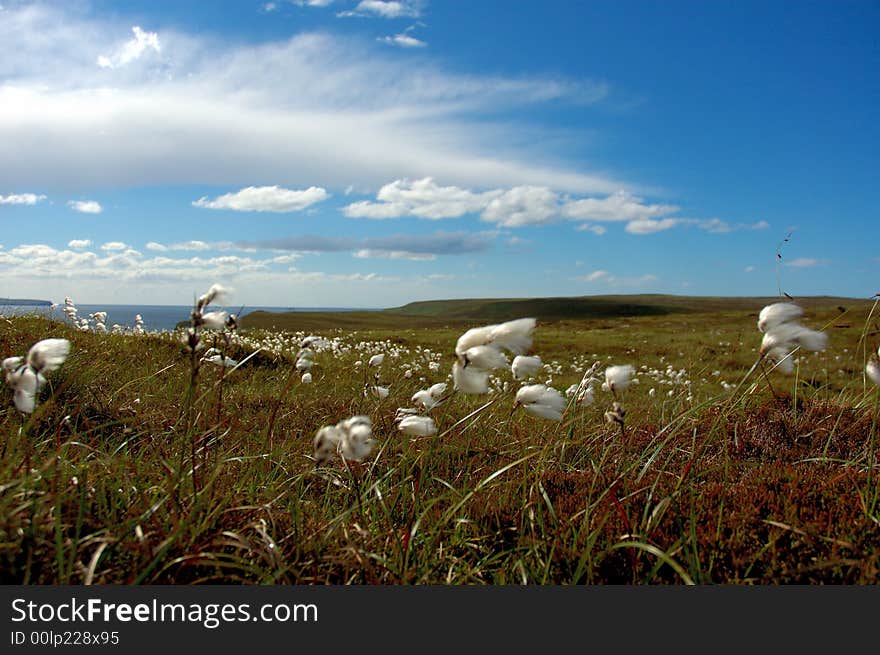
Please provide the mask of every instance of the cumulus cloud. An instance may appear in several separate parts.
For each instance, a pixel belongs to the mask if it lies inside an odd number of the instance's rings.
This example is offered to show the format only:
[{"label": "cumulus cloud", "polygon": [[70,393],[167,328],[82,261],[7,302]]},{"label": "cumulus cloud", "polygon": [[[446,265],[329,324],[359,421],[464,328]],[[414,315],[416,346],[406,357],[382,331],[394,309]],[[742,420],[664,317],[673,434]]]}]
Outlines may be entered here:
[{"label": "cumulus cloud", "polygon": [[587,198],[569,201],[562,207],[561,214],[567,218],[579,221],[588,221],[611,222],[620,221],[624,222],[649,220],[677,212],[680,208],[674,205],[658,204],[645,204],[643,199],[623,191],[619,190],[604,198]]},{"label": "cumulus cloud", "polygon": [[608,231],[604,226],[595,224],[579,224],[575,229],[579,231],[588,231],[599,236],[603,235]]},{"label": "cumulus cloud", "polygon": [[384,43],[405,48],[422,48],[427,46],[426,42],[411,36],[405,33],[400,33],[393,36],[386,36],[378,38],[377,40]]},{"label": "cumulus cloud", "polygon": [[237,192],[222,195],[212,200],[203,197],[191,203],[197,207],[212,209],[225,209],[237,211],[247,211],[283,213],[300,211],[329,197],[325,189],[320,187],[312,186],[304,190],[293,190],[280,187],[276,186],[246,187]]},{"label": "cumulus cloud", "polygon": [[592,282],[608,278],[612,276],[606,271],[604,270],[596,270],[580,278],[584,281],[588,282]]},{"label": "cumulus cloud", "polygon": [[489,250],[494,242],[495,234],[491,232],[470,233],[466,232],[439,232],[427,235],[393,235],[382,237],[356,238],[306,235],[257,241],[240,241],[235,245],[260,250],[290,251],[299,252],[325,252],[364,251],[372,253],[408,253],[416,255],[455,255],[479,253]]},{"label": "cumulus cloud", "polygon": [[688,226],[694,226],[703,231],[716,234],[724,234],[744,230],[761,230],[766,229],[770,226],[765,220],[750,224],[744,223],[731,224],[720,219],[664,218],[659,220],[651,219],[638,220],[627,223],[625,230],[631,234],[644,235],[667,230],[681,225]]},{"label": "cumulus cloud", "polygon": [[34,205],[41,201],[46,199],[46,195],[39,195],[31,193],[0,195],[0,205]]},{"label": "cumulus cloud", "polygon": [[[237,253],[215,256],[186,253],[153,253],[145,256],[131,248],[114,251],[86,251],[69,247],[56,248],[45,244],[24,244],[0,251],[0,284],[26,297],[57,298],[66,294],[82,302],[130,304],[133,292],[138,302],[148,304],[186,304],[216,281],[236,288],[234,300],[253,305],[296,304],[300,306],[398,306],[402,298],[451,297],[454,288],[445,283],[454,276],[442,273],[396,276],[369,269],[339,272],[325,272],[318,270],[299,270],[291,265],[299,257],[298,253],[244,255]],[[369,259],[357,259],[365,266],[369,263]]]},{"label": "cumulus cloud", "polygon": [[212,249],[212,245],[206,242],[198,240],[193,240],[185,242],[171,245],[169,248],[170,250],[201,251]]},{"label": "cumulus cloud", "polygon": [[118,242],[113,242],[102,245],[103,254],[85,251],[89,240],[73,240],[68,245],[68,249],[59,249],[43,244],[22,244],[8,251],[0,251],[0,281],[11,278],[62,278],[68,280],[112,280],[118,282],[161,281],[176,284],[183,280],[203,279],[207,280],[258,272],[278,272],[277,267],[287,265],[296,260],[296,254],[262,259],[234,254],[209,257],[197,256],[170,257],[163,254],[147,257],[138,251]]},{"label": "cumulus cloud", "polygon": [[693,220],[688,222],[695,224],[702,230],[712,233],[722,234],[744,230],[764,230],[770,227],[769,223],[763,220],[753,223],[741,223],[731,224],[726,221],[716,218],[711,219]]},{"label": "cumulus cloud", "polygon": [[353,253],[354,257],[362,259],[369,259],[373,258],[386,259],[402,259],[416,261],[433,261],[437,259],[437,255],[429,253],[416,253],[403,251],[365,249],[360,249]]},{"label": "cumulus cloud", "polygon": [[102,206],[96,201],[70,201],[66,204],[73,210],[81,213],[98,214],[102,212],[103,210]]},{"label": "cumulus cloud", "polygon": [[87,248],[92,245],[92,241],[87,239],[75,239],[68,242],[68,247],[75,250],[79,250]]},{"label": "cumulus cloud", "polygon": [[625,230],[629,233],[639,235],[652,234],[658,232],[667,230],[683,223],[683,219],[669,218],[665,218],[658,220],[649,219],[635,220],[627,223]]},{"label": "cumulus cloud", "polygon": [[134,34],[134,38],[124,43],[109,55],[99,55],[96,61],[99,67],[112,69],[124,66],[138,59],[146,52],[150,50],[156,53],[160,53],[160,45],[157,33],[144,31],[138,25],[131,28]]},{"label": "cumulus cloud", "polygon": [[793,268],[813,268],[825,265],[827,262],[824,260],[813,258],[801,257],[785,263],[785,266]]},{"label": "cumulus cloud", "polygon": [[481,211],[499,192],[476,193],[456,186],[438,186],[430,176],[419,180],[397,180],[382,187],[376,197],[379,202],[362,201],[353,203],[343,208],[344,215],[353,218],[389,219],[410,216],[434,220],[459,217],[469,213]]},{"label": "cumulus cloud", "polygon": [[530,186],[521,186],[512,188],[500,194],[489,202],[482,214],[483,220],[508,227],[548,223],[558,215],[558,201],[557,194],[546,187]]},{"label": "cumulus cloud", "polygon": [[139,58],[110,69],[93,65],[99,54],[113,61],[118,48],[118,23],[78,14],[79,3],[15,5],[0,24],[0,165],[5,184],[21,188],[36,185],[47,188],[173,184],[236,185],[243,179],[284,179],[295,185],[314,183],[323,188],[376,188],[392,179],[434,177],[455,185],[490,188],[532,184],[585,193],[607,193],[628,185],[566,162],[539,138],[522,139],[523,122],[494,120],[502,112],[539,103],[586,105],[601,101],[610,93],[606,83],[560,77],[510,77],[452,73],[426,59],[417,66],[391,55],[372,40],[308,33],[266,43],[229,42],[193,33],[162,30],[160,56],[146,32],[132,43],[144,45]]},{"label": "cumulus cloud", "polygon": [[594,285],[615,288],[638,289],[643,289],[652,285],[657,282],[659,278],[653,274],[646,274],[639,276],[629,277],[625,276],[621,277],[614,275],[607,271],[600,269],[579,277],[573,278],[577,281],[584,282]]},{"label": "cumulus cloud", "polygon": [[467,214],[478,214],[482,220],[504,227],[517,227],[546,224],[566,220],[578,222],[576,229],[602,235],[608,230],[601,223],[624,222],[627,233],[638,235],[652,234],[682,225],[693,225],[707,232],[724,233],[745,229],[754,230],[768,228],[766,221],[749,224],[740,223],[732,225],[718,218],[708,219],[679,218],[667,216],[680,210],[676,205],[646,203],[643,199],[621,190],[604,197],[575,198],[568,194],[562,195],[548,186],[525,185],[479,192],[457,186],[439,186],[431,176],[416,180],[400,179],[382,186],[376,196],[376,201],[357,201],[343,207],[343,212],[348,218],[388,219],[411,217],[435,220],[457,218]]},{"label": "cumulus cloud", "polygon": [[386,18],[418,17],[420,12],[414,3],[395,0],[361,0],[356,7],[352,10],[341,12],[337,15],[341,17],[360,16],[370,16]]},{"label": "cumulus cloud", "polygon": [[224,251],[237,250],[241,251],[247,249],[236,245],[231,241],[208,242],[197,240],[191,240],[184,242],[167,244],[151,241],[144,245],[147,250],[158,252],[179,251]]},{"label": "cumulus cloud", "polygon": [[476,192],[456,186],[438,186],[430,176],[419,180],[397,180],[382,187],[376,196],[378,202],[362,201],[353,203],[343,208],[345,215],[351,218],[387,219],[409,216],[434,220],[459,217],[470,213],[480,213],[483,220],[510,227],[548,222],[557,215],[557,194],[546,187],[524,186],[480,192]]}]

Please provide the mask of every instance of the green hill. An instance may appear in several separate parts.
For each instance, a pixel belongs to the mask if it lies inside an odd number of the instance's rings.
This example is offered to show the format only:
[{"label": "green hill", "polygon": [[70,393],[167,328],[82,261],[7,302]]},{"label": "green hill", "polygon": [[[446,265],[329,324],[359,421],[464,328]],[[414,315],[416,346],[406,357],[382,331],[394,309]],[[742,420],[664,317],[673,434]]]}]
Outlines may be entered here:
[{"label": "green hill", "polygon": [[[709,297],[643,294],[542,298],[451,299],[414,302],[398,307],[372,311],[320,312],[254,312],[242,318],[242,326],[289,330],[368,329],[458,326],[475,322],[493,323],[528,316],[546,322],[680,314],[725,311],[743,311],[756,314],[766,304],[780,301],[780,297]],[[867,304],[871,301],[850,298],[816,296],[794,299],[803,307],[850,307]]]}]

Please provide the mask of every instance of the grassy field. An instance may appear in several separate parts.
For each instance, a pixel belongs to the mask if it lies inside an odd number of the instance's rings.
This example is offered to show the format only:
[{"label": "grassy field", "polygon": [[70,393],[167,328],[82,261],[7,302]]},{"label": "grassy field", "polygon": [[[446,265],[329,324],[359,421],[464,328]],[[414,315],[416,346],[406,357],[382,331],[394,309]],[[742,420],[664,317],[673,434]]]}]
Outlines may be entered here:
[{"label": "grassy field", "polygon": [[[234,371],[204,363],[194,377],[189,354],[173,335],[124,336],[82,332],[35,317],[0,318],[0,353],[22,356],[38,338],[65,337],[73,347],[31,416],[16,412],[7,388],[0,413],[0,582],[32,584],[134,583],[169,584],[217,582],[279,584],[685,584],[880,583],[880,468],[877,451],[880,393],[864,375],[865,362],[880,342],[877,313],[869,301],[814,299],[803,301],[805,325],[828,332],[831,346],[822,353],[799,353],[795,374],[754,369],[761,338],[755,323],[764,299],[721,300],[615,297],[562,314],[559,301],[468,301],[468,307],[425,303],[383,312],[249,317],[225,354],[246,362]],[[418,390],[448,379],[456,340],[465,328],[520,316],[539,316],[532,349],[546,364],[534,380],[564,390],[593,365],[633,364],[638,382],[622,392],[626,428],[604,421],[612,396],[596,388],[594,404],[583,408],[570,403],[560,422],[539,419],[513,406],[517,387],[508,371],[498,371],[497,390],[484,396],[456,395],[430,412],[441,434],[427,438],[408,437],[395,429],[394,414]],[[319,428],[362,413],[371,417],[376,447],[365,463],[314,465],[312,439]],[[292,366],[299,344],[311,331],[327,339],[327,347],[317,350],[308,385]],[[364,393],[366,382],[389,388],[384,400]],[[384,352],[383,365],[369,369],[368,359]]]}]

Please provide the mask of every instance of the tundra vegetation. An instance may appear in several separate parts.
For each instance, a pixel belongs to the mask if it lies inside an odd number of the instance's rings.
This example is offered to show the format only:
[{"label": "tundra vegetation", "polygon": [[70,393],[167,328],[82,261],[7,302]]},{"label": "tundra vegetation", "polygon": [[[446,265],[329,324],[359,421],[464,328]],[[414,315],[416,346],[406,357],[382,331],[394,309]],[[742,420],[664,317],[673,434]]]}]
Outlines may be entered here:
[{"label": "tundra vegetation", "polygon": [[[222,289],[196,307],[190,327],[154,333],[141,320],[133,330],[105,326],[103,315],[80,319],[71,300],[60,317],[18,316],[0,319],[0,356],[9,359],[0,418],[0,582],[18,584],[182,584],[215,582],[269,584],[876,584],[880,579],[880,467],[877,454],[880,399],[876,361],[880,330],[875,302],[824,298],[793,300],[802,309],[777,312],[786,329],[758,326],[761,308],[780,299],[604,299],[594,304],[544,300],[420,304],[390,312],[268,315],[255,312],[239,322],[207,306],[224,295]],[[26,355],[44,339],[67,339],[70,349],[50,362]],[[497,340],[479,329],[526,316],[538,319]],[[21,378],[34,381],[34,403],[14,403]]]}]

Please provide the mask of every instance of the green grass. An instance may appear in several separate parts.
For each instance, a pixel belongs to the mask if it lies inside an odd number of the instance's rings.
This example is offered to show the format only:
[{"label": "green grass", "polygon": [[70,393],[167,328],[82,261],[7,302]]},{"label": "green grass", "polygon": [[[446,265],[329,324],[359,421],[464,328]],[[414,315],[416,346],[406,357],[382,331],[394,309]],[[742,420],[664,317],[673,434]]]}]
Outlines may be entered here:
[{"label": "green grass", "polygon": [[[612,399],[597,388],[594,406],[569,409],[559,424],[512,410],[515,387],[489,396],[456,396],[431,412],[442,435],[414,440],[395,431],[392,418],[416,390],[447,378],[457,335],[480,322],[400,311],[322,315],[312,323],[297,313],[299,336],[246,328],[228,355],[243,360],[261,344],[266,347],[231,374],[204,364],[191,390],[189,356],[172,339],[80,333],[32,316],[0,321],[2,356],[21,355],[39,338],[66,336],[73,344],[69,359],[52,377],[36,413],[25,420],[13,407],[8,389],[0,413],[0,582],[29,584],[138,583],[458,584],[711,584],[876,584],[880,579],[880,470],[877,463],[878,393],[863,377],[866,355],[878,346],[878,327],[867,302],[816,299],[807,303],[806,325],[828,330],[832,344],[825,353],[803,355],[796,375],[754,373],[734,392],[721,384],[738,384],[755,361],[760,336],[754,325],[760,301],[697,312],[699,306],[653,315],[541,320],[531,349],[555,370],[538,378],[563,391],[593,362],[646,366],[622,398],[628,414],[625,434],[602,418]],[[372,418],[377,448],[364,465],[314,467],[311,442],[317,428],[363,412]],[[302,384],[291,366],[299,338],[312,330],[335,340],[348,352],[318,352],[311,384]],[[364,397],[364,364],[374,352],[387,353],[377,380],[392,391],[384,401]],[[522,306],[500,302],[488,311],[502,321]],[[423,348],[439,354],[440,371],[428,370]],[[421,366],[412,378],[403,377],[403,362]],[[685,371],[673,385],[666,366]],[[667,296],[653,306],[675,307]]]}]

